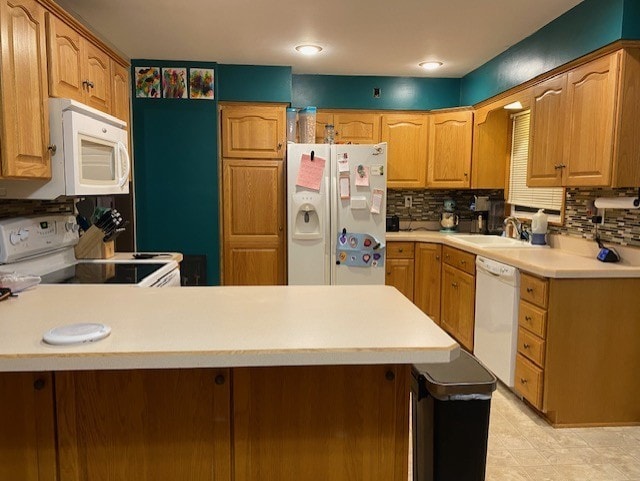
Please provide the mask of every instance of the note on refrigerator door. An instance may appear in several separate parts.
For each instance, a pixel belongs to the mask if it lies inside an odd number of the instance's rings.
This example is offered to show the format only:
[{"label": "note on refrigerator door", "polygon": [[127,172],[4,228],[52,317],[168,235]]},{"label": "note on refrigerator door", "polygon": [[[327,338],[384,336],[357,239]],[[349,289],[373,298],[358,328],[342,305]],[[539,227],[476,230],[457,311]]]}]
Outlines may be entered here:
[{"label": "note on refrigerator door", "polygon": [[343,199],[349,199],[350,197],[350,180],[349,176],[341,176],[339,179],[339,184],[340,198]]},{"label": "note on refrigerator door", "polygon": [[380,214],[381,211],[384,192],[382,189],[373,189],[372,196],[372,203],[371,207],[370,212],[374,214]]},{"label": "note on refrigerator door", "polygon": [[356,169],[355,182],[355,186],[368,187],[369,185],[369,176],[370,169],[368,166],[358,165]]},{"label": "note on refrigerator door", "polygon": [[326,160],[318,156],[314,156],[313,161],[309,154],[303,154],[301,158],[300,165],[296,181],[296,186],[303,187],[320,192],[321,182],[323,177]]},{"label": "note on refrigerator door", "polygon": [[339,174],[348,174],[349,172],[349,163],[347,159],[339,159],[337,160],[338,170]]}]

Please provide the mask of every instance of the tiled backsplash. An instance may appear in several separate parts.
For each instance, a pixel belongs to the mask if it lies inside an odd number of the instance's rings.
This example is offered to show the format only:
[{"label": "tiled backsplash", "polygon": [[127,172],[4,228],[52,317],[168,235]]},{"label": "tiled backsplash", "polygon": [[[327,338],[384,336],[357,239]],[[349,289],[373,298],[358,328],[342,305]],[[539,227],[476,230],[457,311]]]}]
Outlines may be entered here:
[{"label": "tiled backsplash", "polygon": [[[488,196],[492,199],[502,199],[504,191],[432,190],[388,190],[387,195],[387,214],[392,215],[396,214],[403,220],[412,220],[439,221],[443,200],[451,198],[457,201],[457,210],[461,220],[470,220],[473,214],[469,208],[474,194]],[[550,233],[593,239],[594,235],[594,227],[591,223],[587,208],[587,203],[599,197],[634,197],[638,195],[638,189],[571,188],[566,190],[565,217],[563,227],[550,226]],[[605,223],[598,228],[601,239],[610,243],[640,247],[640,209],[623,210],[619,209],[606,209],[605,214]],[[411,195],[413,199],[413,206],[410,210],[404,207],[404,195]]]},{"label": "tiled backsplash", "polygon": [[45,214],[49,214],[64,213],[73,214],[74,210],[74,198],[61,198],[59,199],[50,201],[28,200],[0,200],[0,218]]}]

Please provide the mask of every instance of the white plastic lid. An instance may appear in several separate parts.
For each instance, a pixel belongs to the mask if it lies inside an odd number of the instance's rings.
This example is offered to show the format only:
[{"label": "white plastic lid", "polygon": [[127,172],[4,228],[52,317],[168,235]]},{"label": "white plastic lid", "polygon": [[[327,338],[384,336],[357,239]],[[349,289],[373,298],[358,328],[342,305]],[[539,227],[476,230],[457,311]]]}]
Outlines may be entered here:
[{"label": "white plastic lid", "polygon": [[98,323],[79,323],[56,327],[46,332],[43,336],[44,342],[54,345],[66,345],[93,342],[106,338],[110,334],[111,330],[110,326]]}]

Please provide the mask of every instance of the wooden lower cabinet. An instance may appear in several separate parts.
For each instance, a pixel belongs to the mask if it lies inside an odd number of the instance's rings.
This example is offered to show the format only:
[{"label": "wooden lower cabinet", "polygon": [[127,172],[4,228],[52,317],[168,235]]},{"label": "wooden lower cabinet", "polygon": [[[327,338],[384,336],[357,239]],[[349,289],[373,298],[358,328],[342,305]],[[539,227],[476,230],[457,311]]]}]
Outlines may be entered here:
[{"label": "wooden lower cabinet", "polygon": [[407,480],[408,454],[408,382],[410,373],[407,366],[320,366],[314,367],[258,368],[235,369],[233,384],[234,414],[234,481],[280,480],[333,481],[363,480],[402,481]]},{"label": "wooden lower cabinet", "polygon": [[56,481],[56,471],[53,386],[51,373],[0,373],[0,480],[14,481]]},{"label": "wooden lower cabinet", "polygon": [[440,323],[441,327],[456,339],[468,352],[473,352],[475,307],[475,255],[460,250],[445,246],[443,249],[441,309],[441,316]]},{"label": "wooden lower cabinet", "polygon": [[155,481],[161,479],[186,479],[194,481],[230,480],[230,392],[229,371],[221,369],[95,371],[56,373],[56,400],[58,420],[58,446],[60,469],[59,481],[100,480],[118,480]]},{"label": "wooden lower cabinet", "polygon": [[414,295],[414,303],[433,320],[438,324],[440,323],[440,313],[441,305],[440,301],[441,291],[441,266],[442,246],[438,244],[424,243],[416,243],[414,260],[415,270]]},{"label": "wooden lower cabinet", "polygon": [[387,257],[385,261],[385,284],[394,286],[410,300],[414,301],[414,242],[388,242],[386,251]]}]

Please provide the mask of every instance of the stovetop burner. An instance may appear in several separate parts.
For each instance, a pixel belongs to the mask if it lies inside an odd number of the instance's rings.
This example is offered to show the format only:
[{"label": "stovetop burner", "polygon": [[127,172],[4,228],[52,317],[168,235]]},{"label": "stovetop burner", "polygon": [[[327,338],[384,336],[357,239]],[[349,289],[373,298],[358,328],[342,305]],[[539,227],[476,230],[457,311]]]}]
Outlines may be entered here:
[{"label": "stovetop burner", "polygon": [[166,264],[158,263],[78,263],[49,273],[42,276],[42,284],[137,284],[145,278],[162,268]]}]

